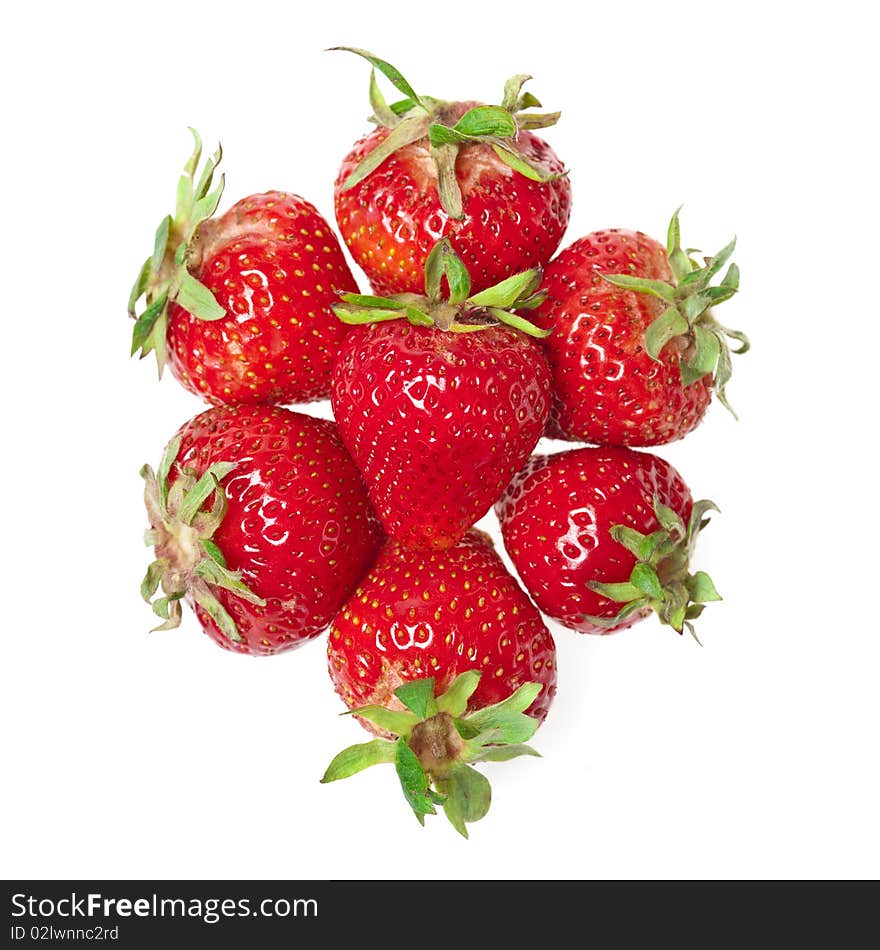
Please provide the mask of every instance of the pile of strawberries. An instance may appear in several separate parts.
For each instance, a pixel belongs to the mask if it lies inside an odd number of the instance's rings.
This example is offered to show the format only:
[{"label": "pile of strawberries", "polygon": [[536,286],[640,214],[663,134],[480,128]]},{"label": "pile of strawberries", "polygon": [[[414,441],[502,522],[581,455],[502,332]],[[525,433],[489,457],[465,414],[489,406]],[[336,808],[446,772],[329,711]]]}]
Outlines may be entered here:
[{"label": "pile of strawberries", "polygon": [[[724,403],[733,352],[744,352],[749,341],[718,323],[714,309],[738,290],[732,243],[701,263],[681,245],[677,212],[665,247],[641,232],[614,229],[589,233],[556,255],[568,224],[572,189],[563,164],[537,131],[556,123],[516,75],[506,83],[500,106],[420,97],[394,66],[361,50],[351,50],[369,61],[373,129],[343,159],[335,187],[335,213],[341,236],[371,284],[372,295],[361,294],[331,226],[303,197],[278,191],[249,196],[214,218],[224,185],[216,176],[220,149],[202,165],[199,137],[178,185],[175,212],[163,219],[130,297],[134,353],[149,354],[213,407],[185,423],[167,446],[157,470],[142,468],[150,526],[145,541],[156,551],[141,588],[165,630],[179,625],[183,600],[191,604],[205,632],[224,648],[257,656],[295,649],[328,629],[329,674],[340,697],[375,738],[347,749],[332,761],[323,781],[341,779],[377,762],[394,763],[405,797],[420,821],[441,807],[460,833],[489,810],[489,783],[473,764],[535,753],[526,743],[551,709],[556,680],[555,646],[541,613],[576,631],[602,634],[626,628],[652,612],[680,634],[719,596],[708,574],[689,567],[695,543],[713,503],[694,499],[681,475],[659,456],[632,449],[681,439],[701,422],[713,393]],[[494,506],[524,592],[476,524]],[[280,407],[330,397],[335,423]],[[553,455],[530,455],[543,435],[590,445]],[[404,97],[389,105],[376,82],[382,73]]]}]

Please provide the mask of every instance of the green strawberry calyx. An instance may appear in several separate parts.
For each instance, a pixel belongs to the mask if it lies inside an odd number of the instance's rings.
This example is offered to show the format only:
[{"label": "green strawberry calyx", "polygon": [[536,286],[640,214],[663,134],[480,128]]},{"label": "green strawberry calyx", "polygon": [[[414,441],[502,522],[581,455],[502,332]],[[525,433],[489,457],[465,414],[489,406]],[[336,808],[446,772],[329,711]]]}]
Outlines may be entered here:
[{"label": "green strawberry calyx", "polygon": [[537,720],[525,714],[543,688],[539,683],[526,683],[501,702],[466,715],[467,705],[482,676],[477,670],[460,674],[443,694],[436,695],[434,678],[412,680],[393,692],[405,709],[393,710],[380,705],[365,706],[346,713],[365,720],[394,738],[379,738],[346,748],[333,759],[320,782],[327,783],[351,776],[375,764],[394,763],[404,797],[422,826],[426,815],[434,815],[440,805],[459,834],[468,837],[467,825],[484,817],[490,808],[491,792],[489,781],[472,766],[480,762],[505,761],[524,755],[539,756],[527,743],[538,727]]},{"label": "green strawberry calyx", "polygon": [[[344,323],[354,325],[404,319],[413,325],[431,327],[458,333],[477,331],[502,324],[537,338],[547,337],[551,331],[543,330],[520,315],[515,311],[536,309],[546,297],[546,292],[538,290],[542,279],[542,269],[536,268],[514,275],[487,289],[472,295],[470,277],[465,266],[446,237],[437,242],[428,255],[425,266],[425,295],[401,294],[389,298],[348,293],[341,295],[341,303],[333,305],[334,314]],[[445,277],[449,295],[444,296],[442,285]]]},{"label": "green strawberry calyx", "polygon": [[[191,128],[195,148],[186,163],[178,183],[174,213],[163,218],[155,233],[153,254],[143,263],[130,295],[127,313],[135,322],[132,335],[131,356],[139,352],[142,359],[152,351],[156,357],[160,378],[167,359],[166,333],[168,308],[173,301],[199,319],[211,321],[224,317],[226,312],[209,289],[192,275],[190,268],[193,241],[199,225],[215,213],[224,187],[224,175],[214,187],[214,172],[222,157],[220,145],[207,161],[196,179],[202,152],[202,141],[197,132]],[[138,305],[143,297],[145,307],[138,313]]]},{"label": "green strawberry calyx", "polygon": [[[366,59],[372,65],[369,95],[373,112],[370,121],[389,130],[389,135],[359,163],[343,184],[343,191],[354,188],[400,149],[427,137],[438,180],[438,192],[443,209],[452,218],[461,220],[464,216],[462,195],[456,178],[455,165],[458,150],[463,145],[481,143],[489,145],[503,162],[520,174],[534,181],[545,183],[562,177],[565,173],[548,174],[530,162],[517,146],[516,140],[520,130],[532,130],[550,127],[558,121],[561,113],[534,113],[526,110],[542,107],[540,101],[530,93],[521,91],[523,86],[532,77],[526,74],[514,75],[505,84],[501,105],[476,105],[463,112],[460,104],[418,95],[396,67],[364,50],[350,47],[336,47],[332,49],[352,52]],[[405,98],[388,105],[375,79],[378,69]]]},{"label": "green strawberry calyx", "polygon": [[[258,606],[265,606],[266,601],[254,594],[243,581],[240,572],[230,571],[219,547],[212,539],[226,514],[227,498],[220,483],[235,467],[234,463],[224,462],[213,463],[201,476],[176,462],[182,440],[178,435],[166,448],[157,473],[148,465],[143,466],[140,473],[145,482],[144,498],[151,526],[145,533],[145,544],[154,548],[156,558],[149,566],[141,585],[141,595],[162,621],[153,631],[177,628],[181,621],[181,600],[188,595],[212,618],[219,628],[232,642],[243,642],[233,619],[214,593],[213,588],[225,589]],[[177,468],[177,478],[169,489],[168,476],[173,466]],[[208,511],[203,508],[213,495],[213,505]]]},{"label": "green strawberry calyx", "polygon": [[689,567],[699,533],[710,522],[706,515],[711,510],[719,511],[711,500],[701,500],[694,503],[691,516],[687,525],[675,511],[664,505],[654,496],[654,509],[660,528],[647,536],[621,523],[610,528],[611,537],[638,558],[628,581],[617,583],[589,582],[590,589],[612,601],[624,604],[612,618],[586,615],[585,619],[599,627],[615,628],[628,618],[654,611],[662,622],[681,634],[685,627],[698,642],[692,621],[701,616],[705,603],[722,600],[709,575],[701,570],[691,574]]},{"label": "green strawberry calyx", "polygon": [[[702,266],[692,256],[696,250],[682,250],[679,217],[680,207],[671,218],[667,238],[667,255],[674,277],[674,282],[647,279],[625,274],[602,274],[603,279],[620,288],[650,295],[659,299],[667,306],[645,331],[645,351],[656,361],[668,342],[675,340],[680,352],[680,371],[683,384],[688,386],[711,374],[715,390],[721,403],[736,417],[726,397],[725,387],[732,375],[731,353],[742,354],[748,351],[750,344],[746,334],[728,328],[717,321],[712,308],[734,297],[739,288],[740,271],[735,263],[730,263],[721,282],[713,287],[712,282],[730,260],[736,245],[735,237],[716,256],[706,257]],[[728,339],[738,342],[738,346],[731,350]]]}]

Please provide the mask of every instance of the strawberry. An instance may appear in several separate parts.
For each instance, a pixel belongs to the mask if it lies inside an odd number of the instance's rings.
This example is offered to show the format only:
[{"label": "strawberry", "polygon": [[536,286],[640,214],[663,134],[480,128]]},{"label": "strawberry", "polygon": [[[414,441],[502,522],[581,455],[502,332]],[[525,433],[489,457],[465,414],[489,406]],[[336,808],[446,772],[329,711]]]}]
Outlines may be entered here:
[{"label": "strawberry", "polygon": [[[297,195],[276,191],[244,197],[218,219],[211,218],[223,192],[223,178],[212,192],[213,174],[222,154],[219,149],[207,162],[197,182],[195,177],[201,154],[200,137],[193,131],[197,143],[179,182],[176,213],[163,219],[157,231],[153,256],[144,263],[130,297],[129,312],[135,320],[131,353],[155,353],[161,375],[166,360],[182,385],[212,404],[308,402],[328,396],[330,370],[346,328],[334,318],[330,308],[338,292],[358,289],[331,227],[312,205]],[[135,310],[142,295],[147,306],[138,317]]]},{"label": "strawberry", "polygon": [[[519,74],[507,82],[500,107],[471,102],[446,102],[418,95],[397,69],[366,51],[351,49],[372,63],[370,97],[376,129],[359,140],[342,162],[335,186],[336,220],[352,255],[366,273],[376,294],[421,293],[424,263],[434,243],[446,234],[468,265],[476,290],[482,290],[517,272],[542,265],[550,259],[562,240],[570,216],[571,188],[562,163],[547,143],[531,131],[555,124],[560,113],[536,114],[525,111],[541,103],[521,87],[531,77]],[[377,69],[407,98],[388,106],[375,82]]]},{"label": "strawberry", "polygon": [[[485,674],[468,699],[467,710],[474,711],[505,700],[524,684],[532,681],[545,687],[533,702],[524,707],[537,721],[543,721],[556,691],[555,645],[537,610],[507,570],[485,534],[472,529],[457,545],[443,552],[419,552],[388,538],[375,562],[333,622],[328,641],[329,670],[336,689],[350,710],[368,705],[402,709],[393,692],[404,683],[430,675],[441,691],[449,688],[457,676],[471,669]],[[358,713],[372,732],[385,729],[383,723]]]},{"label": "strawberry", "polygon": [[572,629],[588,633],[608,633],[626,628],[654,610],[662,621],[680,633],[685,628],[694,633],[691,622],[702,613],[704,603],[721,599],[707,573],[689,573],[689,563],[698,534],[707,522],[705,514],[716,506],[710,501],[693,502],[688,487],[674,467],[653,454],[612,447],[577,449],[550,456],[535,456],[511,482],[496,507],[506,548],[527,590],[544,613]]},{"label": "strawberry", "polygon": [[426,815],[435,814],[439,804],[457,831],[468,838],[467,824],[483,818],[490,808],[491,790],[487,778],[473,768],[473,763],[508,760],[523,755],[538,755],[526,742],[536,730],[539,722],[524,713],[542,691],[541,683],[527,682],[504,700],[466,716],[469,701],[481,682],[481,673],[471,670],[457,676],[446,691],[437,696],[434,677],[413,680],[398,687],[393,696],[402,709],[393,710],[377,705],[352,710],[356,715],[389,733],[393,738],[381,738],[349,747],[334,758],[321,781],[326,783],[346,778],[370,766],[386,762],[394,764],[406,800],[422,826]]},{"label": "strawberry", "polygon": [[186,423],[168,445],[157,473],[145,465],[141,473],[146,482],[145,499],[151,525],[145,538],[157,554],[144,579],[141,594],[149,603],[161,585],[162,595],[153,602],[153,611],[164,621],[156,630],[179,626],[182,598],[191,601],[204,631],[222,647],[243,653],[267,655],[291,649],[318,635],[326,627],[374,557],[381,537],[358,473],[342,445],[334,423],[275,407],[229,407],[212,408]]},{"label": "strawberry", "polygon": [[535,323],[554,332],[543,344],[554,377],[554,400],[550,431],[558,437],[607,445],[649,446],[670,442],[685,436],[701,422],[714,391],[729,410],[724,388],[732,373],[727,337],[739,342],[738,354],[748,350],[746,335],[719,325],[711,308],[735,295],[739,281],[739,269],[732,263],[718,287],[710,284],[728,260],[734,250],[735,240],[701,267],[681,249],[678,211],[670,223],[667,248],[642,233],[616,229],[594,232],[566,248],[545,270],[546,301],[534,314]]},{"label": "strawberry", "polygon": [[[387,533],[411,546],[441,549],[453,545],[490,507],[531,452],[544,430],[550,407],[550,375],[540,348],[527,334],[538,334],[537,328],[510,310],[534,307],[543,298],[534,292],[541,275],[534,270],[515,276],[490,289],[471,296],[468,273],[445,238],[435,246],[426,263],[426,297],[408,295],[392,298],[346,295],[336,311],[341,320],[359,325],[343,343],[333,374],[331,401],[342,439],[364,475],[372,502]],[[451,290],[448,299],[441,298],[440,287],[444,277]]]}]

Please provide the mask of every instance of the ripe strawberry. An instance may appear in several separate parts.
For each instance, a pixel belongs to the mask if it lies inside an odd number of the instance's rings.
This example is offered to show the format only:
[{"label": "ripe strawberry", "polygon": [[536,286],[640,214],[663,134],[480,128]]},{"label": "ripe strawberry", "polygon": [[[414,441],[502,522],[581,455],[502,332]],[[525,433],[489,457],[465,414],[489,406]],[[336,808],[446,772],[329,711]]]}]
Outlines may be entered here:
[{"label": "ripe strawberry", "polygon": [[[543,684],[544,688],[528,709],[530,715],[543,722],[556,690],[555,645],[539,614],[504,565],[486,536],[473,529],[454,547],[442,552],[419,552],[389,538],[371,568],[333,622],[328,642],[329,671],[337,691],[349,709],[369,705],[401,709],[393,691],[407,682],[431,675],[442,692],[462,673],[471,669],[485,674],[466,705],[470,712],[503,701],[528,681]],[[371,732],[386,726],[362,716]]]},{"label": "ripe strawberry", "polygon": [[222,647],[244,653],[267,655],[291,649],[318,635],[326,627],[374,557],[382,537],[369,506],[359,474],[340,442],[335,424],[280,408],[239,406],[209,409],[185,424],[166,448],[158,473],[144,465],[145,501],[152,526],[145,538],[156,554],[142,585],[142,595],[148,603],[161,585],[163,595],[152,603],[154,612],[165,621],[158,629],[174,628],[181,622],[181,598],[190,600],[205,631]]},{"label": "ripe strawberry", "polygon": [[434,677],[410,681],[394,690],[394,698],[402,710],[391,710],[382,706],[370,706],[354,710],[355,714],[395,737],[376,739],[347,748],[333,759],[321,781],[327,783],[348,777],[370,766],[385,762],[394,763],[404,795],[420,824],[424,825],[425,815],[436,813],[435,805],[441,805],[453,826],[467,839],[467,824],[485,817],[492,801],[489,781],[472,767],[472,763],[509,760],[518,756],[539,754],[523,742],[531,738],[539,723],[524,712],[542,691],[541,683],[525,683],[503,701],[465,716],[469,700],[481,681],[481,673],[472,670],[459,675],[444,692],[437,696]]},{"label": "ripe strawberry", "polygon": [[[223,189],[223,181],[211,192],[213,174],[221,154],[219,149],[206,164],[197,183],[195,177],[202,145],[195,131],[196,146],[180,181],[175,215],[164,218],[157,231],[154,255],[144,263],[129,301],[129,313],[135,320],[131,353],[155,353],[161,373],[167,359],[175,376],[186,388],[213,404],[253,404],[307,402],[328,396],[330,371],[345,330],[329,309],[340,291],[358,290],[331,227],[312,205],[296,195],[275,191],[243,198],[219,218],[212,219]],[[135,313],[138,299],[145,294],[147,307],[138,317]]]},{"label": "ripe strawberry", "polygon": [[[530,77],[518,74],[506,83],[501,107],[468,102],[446,102],[418,95],[395,67],[361,50],[352,50],[372,63],[370,99],[377,129],[360,139],[343,161],[335,185],[336,221],[354,258],[367,275],[376,294],[421,293],[424,264],[434,243],[446,234],[468,266],[476,290],[484,289],[515,273],[547,263],[560,244],[570,216],[571,188],[562,164],[548,144],[530,131],[555,124],[560,113],[536,114],[524,111],[540,104],[533,95],[520,91]],[[374,79],[378,68],[406,98],[388,106]]]},{"label": "ripe strawberry", "polygon": [[[543,298],[534,292],[541,275],[532,270],[478,294],[470,295],[468,274],[445,238],[435,247],[426,264],[427,297],[382,298],[347,295],[335,312],[349,323],[379,322],[357,327],[343,343],[333,375],[331,401],[343,441],[363,473],[372,502],[387,533],[411,546],[441,549],[452,545],[486,512],[529,455],[543,432],[550,408],[550,376],[539,345],[525,334],[539,331],[509,310],[533,307]],[[448,300],[440,299],[441,274],[451,288]]]},{"label": "ripe strawberry", "polygon": [[553,332],[544,345],[553,375],[555,395],[550,428],[556,436],[605,445],[647,446],[670,442],[683,437],[701,422],[714,390],[727,409],[725,386],[732,372],[726,336],[739,341],[738,354],[749,349],[746,335],[725,328],[716,321],[712,307],[732,297],[738,288],[739,270],[733,263],[718,287],[709,285],[733,253],[735,240],[701,267],[681,249],[678,211],[672,218],[666,248],[642,233],[615,229],[595,232],[579,240],[562,252],[545,270],[546,301],[535,313],[535,323]]},{"label": "ripe strawberry", "polygon": [[662,621],[680,633],[686,626],[693,635],[692,621],[702,613],[704,603],[720,599],[709,576],[703,572],[689,573],[689,561],[706,513],[716,505],[709,501],[693,502],[689,489],[677,471],[665,461],[648,453],[610,447],[577,449],[550,456],[534,456],[510,484],[497,505],[505,546],[524,584],[541,610],[569,628],[588,633],[608,633],[626,628],[654,610]]}]

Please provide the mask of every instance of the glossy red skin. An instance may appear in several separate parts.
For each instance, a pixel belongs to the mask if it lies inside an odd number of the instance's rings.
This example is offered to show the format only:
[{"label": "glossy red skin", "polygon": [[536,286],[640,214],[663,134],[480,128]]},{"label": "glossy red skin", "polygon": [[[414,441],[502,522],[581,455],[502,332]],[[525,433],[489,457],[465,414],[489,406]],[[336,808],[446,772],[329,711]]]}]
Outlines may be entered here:
[{"label": "glossy red skin", "polygon": [[202,222],[191,245],[189,270],[212,291],[228,315],[216,321],[200,320],[175,304],[170,307],[167,334],[169,366],[182,385],[212,404],[261,404],[304,403],[328,396],[330,369],[347,330],[329,309],[338,300],[337,291],[354,292],[358,290],[332,228],[311,204],[296,195],[274,191],[242,199],[221,217]]},{"label": "glossy red skin", "polygon": [[[539,614],[500,559],[486,536],[473,529],[454,547],[442,552],[417,552],[389,539],[372,567],[334,621],[328,640],[329,673],[336,689],[349,709],[373,703],[393,708],[403,708],[392,692],[405,681],[434,676],[438,694],[446,690],[457,675],[475,669],[483,674],[467,708],[471,711],[502,701],[526,682],[539,682],[545,686],[527,713],[543,722],[556,691],[555,645]],[[369,723],[361,722],[369,731],[376,731]]]},{"label": "glossy red skin", "polygon": [[356,327],[344,342],[333,374],[332,407],[344,442],[364,476],[372,503],[387,534],[412,547],[442,549],[455,544],[489,509],[533,449],[544,430],[550,407],[550,375],[540,348],[531,338],[500,326],[475,332],[457,333],[416,326],[399,320]]},{"label": "glossy red skin", "polygon": [[535,456],[511,482],[496,507],[506,549],[526,589],[543,612],[569,628],[586,633],[605,634],[625,629],[642,617],[634,614],[613,630],[595,625],[584,619],[584,615],[614,618],[622,606],[589,589],[588,582],[621,583],[628,581],[636,561],[635,556],[610,536],[611,526],[625,524],[646,535],[661,528],[652,506],[655,496],[688,523],[692,508],[692,496],[682,477],[669,463],[649,453],[614,447],[594,448],[587,447],[547,456]]},{"label": "glossy red skin", "polygon": [[[547,263],[560,245],[571,213],[571,186],[568,176],[543,184],[527,179],[501,161],[487,144],[464,145],[459,152],[456,171],[463,199],[464,219],[451,219],[442,208],[437,191],[437,178],[426,138],[397,151],[361,183],[345,193],[341,187],[358,163],[387,137],[389,131],[381,126],[358,141],[342,162],[334,191],[337,224],[353,257],[367,275],[376,294],[424,293],[424,267],[427,254],[438,240],[447,235],[469,270],[475,293],[515,273]],[[544,173],[561,173],[564,166],[548,144],[530,131],[520,131],[516,146]],[[461,113],[474,103],[460,104]]]},{"label": "glossy red skin", "polygon": [[223,589],[211,588],[233,618],[245,642],[231,642],[199,605],[193,605],[204,631],[222,647],[242,653],[268,655],[295,648],[323,631],[372,561],[381,543],[381,533],[371,509],[358,471],[342,445],[334,423],[276,407],[213,407],[182,426],[179,464],[200,474],[216,461],[236,462],[236,468],[221,481],[229,504],[223,522],[213,537],[231,570],[241,570],[244,582],[268,604],[258,607]]},{"label": "glossy red skin", "polygon": [[600,274],[625,274],[668,281],[673,279],[664,247],[640,232],[613,229],[595,232],[575,242],[546,267],[542,286],[549,296],[531,318],[539,325],[554,332],[543,342],[554,380],[554,401],[551,417],[551,432],[557,437],[603,445],[649,446],[667,443],[682,438],[701,422],[711,398],[711,374],[685,388],[680,378],[678,341],[669,341],[655,362],[644,350],[644,332],[665,308],[661,301],[651,296],[622,290],[603,280]]}]

